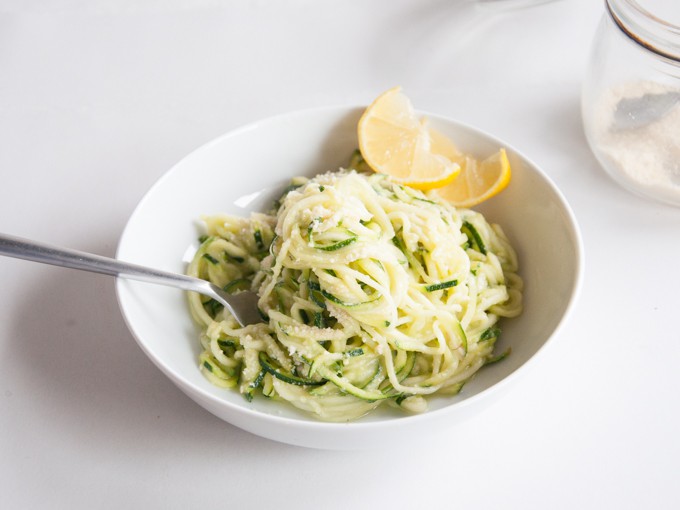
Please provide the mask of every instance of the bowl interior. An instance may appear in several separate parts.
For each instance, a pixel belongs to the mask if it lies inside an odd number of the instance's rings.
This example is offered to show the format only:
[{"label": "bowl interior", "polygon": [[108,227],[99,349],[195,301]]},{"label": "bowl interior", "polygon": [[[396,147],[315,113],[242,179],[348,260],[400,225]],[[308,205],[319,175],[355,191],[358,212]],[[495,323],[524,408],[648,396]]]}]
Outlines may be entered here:
[{"label": "bowl interior", "polygon": [[[197,247],[201,215],[217,213],[247,215],[254,210],[266,210],[292,176],[300,175],[310,176],[346,165],[357,146],[356,127],[362,108],[327,108],[286,115],[253,124],[223,136],[198,149],[181,161],[152,187],[132,215],[121,239],[118,252],[118,259],[182,273]],[[428,115],[433,126],[451,137],[461,149],[480,157],[486,157],[505,145],[514,171],[512,181],[505,191],[479,208],[491,222],[500,223],[519,255],[521,274],[525,282],[525,310],[519,318],[503,321],[499,351],[510,345],[513,353],[502,362],[482,369],[458,397],[436,398],[430,401],[430,413],[448,412],[463,402],[479,398],[493,386],[507,378],[534,356],[559,327],[576,296],[580,281],[582,254],[578,231],[569,207],[549,179],[521,154],[495,138],[472,128],[435,115]],[[273,417],[308,422],[312,420],[286,405],[259,398],[248,404],[237,392],[217,388],[204,379],[197,368],[198,330],[190,318],[183,291],[119,279],[117,286],[120,305],[129,327],[144,351],[177,385],[205,407],[240,426],[238,415]],[[391,419],[408,419],[389,410],[371,415],[355,423],[371,423]]]}]

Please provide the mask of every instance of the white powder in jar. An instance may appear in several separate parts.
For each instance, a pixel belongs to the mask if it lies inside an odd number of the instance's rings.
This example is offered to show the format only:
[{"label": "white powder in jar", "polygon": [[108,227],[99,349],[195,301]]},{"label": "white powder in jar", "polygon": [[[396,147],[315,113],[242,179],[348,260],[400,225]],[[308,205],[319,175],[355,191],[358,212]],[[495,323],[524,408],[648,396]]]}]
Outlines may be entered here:
[{"label": "white powder in jar", "polygon": [[609,164],[608,169],[628,187],[650,196],[680,205],[680,102],[676,103],[665,115],[644,125],[626,128],[616,124],[615,113],[619,102],[625,99],[642,97],[647,94],[661,94],[672,91],[680,93],[680,89],[656,82],[643,81],[629,83],[610,89],[605,93],[594,118],[594,126],[595,144],[600,154]]}]

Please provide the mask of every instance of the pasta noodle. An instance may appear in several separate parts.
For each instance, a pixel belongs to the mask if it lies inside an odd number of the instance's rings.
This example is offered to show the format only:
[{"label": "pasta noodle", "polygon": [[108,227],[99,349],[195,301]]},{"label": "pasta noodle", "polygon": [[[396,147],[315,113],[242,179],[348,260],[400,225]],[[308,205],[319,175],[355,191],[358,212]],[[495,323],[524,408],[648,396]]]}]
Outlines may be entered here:
[{"label": "pasta noodle", "polygon": [[499,333],[498,318],[518,316],[522,307],[522,285],[515,253],[499,226],[489,224],[480,213],[451,206],[421,192],[393,183],[387,176],[341,170],[307,178],[295,178],[272,214],[255,213],[248,219],[222,215],[206,217],[207,234],[188,269],[190,275],[207,279],[228,290],[250,289],[258,291],[260,310],[266,322],[242,327],[215,302],[191,292],[190,305],[193,316],[202,327],[200,369],[212,383],[225,387],[237,387],[249,400],[259,394],[283,400],[325,421],[345,421],[357,418],[384,404],[417,413],[427,409],[426,396],[434,394],[456,394],[481,367],[504,356],[493,353]]}]

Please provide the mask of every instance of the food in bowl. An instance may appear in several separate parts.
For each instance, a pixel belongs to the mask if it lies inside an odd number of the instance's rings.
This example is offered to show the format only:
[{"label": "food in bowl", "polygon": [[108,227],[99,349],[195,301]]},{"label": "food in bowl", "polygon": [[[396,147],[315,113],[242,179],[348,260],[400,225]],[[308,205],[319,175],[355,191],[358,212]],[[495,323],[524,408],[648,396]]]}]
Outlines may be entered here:
[{"label": "food in bowl", "polygon": [[395,182],[383,174],[342,170],[294,180],[271,214],[254,213],[248,218],[221,215],[205,217],[207,232],[187,271],[190,275],[206,279],[228,290],[251,289],[259,292],[259,307],[265,322],[242,327],[215,301],[193,293],[190,297],[191,312],[202,328],[200,367],[206,377],[217,386],[236,387],[248,399],[261,395],[286,402],[324,421],[348,421],[362,416],[384,404],[414,413],[427,410],[427,395],[455,395],[482,366],[502,359],[508,352],[494,353],[494,346],[500,334],[499,318],[517,316],[522,310],[522,280],[519,276],[517,257],[500,226],[489,224],[481,213],[453,206],[441,199]]},{"label": "food in bowl", "polygon": [[347,169],[294,180],[269,214],[255,213],[249,218],[218,215],[205,218],[207,232],[187,271],[190,275],[208,280],[230,292],[257,290],[263,323],[243,327],[215,300],[194,294],[190,295],[191,314],[202,327],[200,369],[208,380],[220,387],[236,387],[249,401],[259,394],[286,402],[324,421],[354,420],[385,404],[415,413],[427,410],[427,395],[457,394],[482,366],[505,358],[507,351],[496,355],[493,348],[500,334],[499,317],[514,317],[522,311],[522,281],[518,274],[517,256],[499,225],[490,225],[480,213],[453,205],[441,197],[456,197],[455,203],[475,204],[499,192],[510,179],[510,167],[504,149],[480,165],[481,175],[474,159],[459,152],[453,142],[418,118],[408,98],[396,87],[380,95],[364,112],[357,127],[359,146]]},{"label": "food in bowl", "polygon": [[[511,347],[512,353],[500,362],[480,369],[456,396],[428,396],[428,413],[401,413],[384,404],[359,420],[341,423],[321,421],[287,403],[257,396],[250,403],[236,390],[226,390],[210,383],[197,367],[201,351],[198,328],[187,309],[186,295],[173,289],[120,279],[115,283],[122,314],[139,347],[167,378],[201,407],[226,422],[256,435],[285,443],[314,448],[351,450],[392,446],[406,437],[415,438],[444,433],[449,439],[459,425],[520,388],[514,383],[531,374],[531,368],[542,362],[541,352],[558,338],[575,306],[583,278],[584,255],[578,225],[569,205],[547,173],[510,144],[474,127],[431,113],[424,114],[435,129],[455,141],[461,150],[481,160],[505,146],[512,169],[512,183],[497,196],[474,207],[491,223],[500,223],[517,253],[525,286],[522,292],[523,311],[518,317],[501,321],[502,333],[494,346],[498,354]],[[130,262],[176,272],[183,272],[198,248],[196,220],[205,214],[225,213],[237,217],[249,217],[251,213],[267,211],[294,175],[312,176],[347,165],[347,158],[357,147],[357,124],[365,108],[353,107],[325,107],[286,114],[262,120],[227,133],[194,150],[165,173],[144,196],[130,218],[121,237],[116,257]],[[213,184],[226,181],[225,187]]]}]

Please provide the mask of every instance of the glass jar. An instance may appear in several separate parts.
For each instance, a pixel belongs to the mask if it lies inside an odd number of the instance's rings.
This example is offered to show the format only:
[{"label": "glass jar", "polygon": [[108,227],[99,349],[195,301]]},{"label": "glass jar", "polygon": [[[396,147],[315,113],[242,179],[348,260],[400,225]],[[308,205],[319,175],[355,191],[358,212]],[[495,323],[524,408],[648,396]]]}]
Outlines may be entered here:
[{"label": "glass jar", "polygon": [[680,206],[680,2],[676,0],[605,0],[606,11],[596,33],[582,91],[582,113],[586,136],[592,150],[604,169],[619,183],[633,192]]}]

